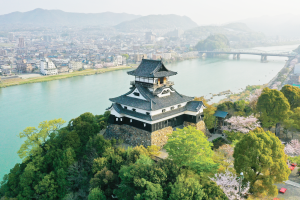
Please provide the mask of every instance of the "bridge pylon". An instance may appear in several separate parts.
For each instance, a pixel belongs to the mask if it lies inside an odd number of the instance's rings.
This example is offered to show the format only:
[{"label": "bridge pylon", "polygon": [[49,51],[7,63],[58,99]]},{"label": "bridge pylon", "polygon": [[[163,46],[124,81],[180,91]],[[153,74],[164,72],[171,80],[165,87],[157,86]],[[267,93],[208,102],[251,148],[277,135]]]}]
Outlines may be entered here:
[{"label": "bridge pylon", "polygon": [[261,62],[267,62],[267,56],[265,55],[261,55]]}]

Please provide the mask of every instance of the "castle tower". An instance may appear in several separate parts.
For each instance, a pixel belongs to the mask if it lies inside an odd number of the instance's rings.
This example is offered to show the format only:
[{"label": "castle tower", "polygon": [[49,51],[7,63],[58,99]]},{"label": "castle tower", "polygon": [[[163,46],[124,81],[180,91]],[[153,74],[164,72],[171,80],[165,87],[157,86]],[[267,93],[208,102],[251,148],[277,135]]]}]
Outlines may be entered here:
[{"label": "castle tower", "polygon": [[146,146],[153,145],[163,146],[167,140],[167,134],[171,133],[174,127],[180,126],[186,124],[197,124],[203,120],[203,109],[205,109],[202,101],[193,101],[194,98],[183,95],[177,92],[173,87],[174,83],[168,79],[178,73],[167,69],[161,60],[153,60],[143,59],[138,68],[127,73],[135,77],[135,81],[131,81],[131,87],[129,92],[118,97],[109,99],[113,102],[112,106],[108,109],[111,113],[108,121],[110,124],[105,134],[109,138],[113,137],[122,139],[126,142],[135,145],[142,145]]}]

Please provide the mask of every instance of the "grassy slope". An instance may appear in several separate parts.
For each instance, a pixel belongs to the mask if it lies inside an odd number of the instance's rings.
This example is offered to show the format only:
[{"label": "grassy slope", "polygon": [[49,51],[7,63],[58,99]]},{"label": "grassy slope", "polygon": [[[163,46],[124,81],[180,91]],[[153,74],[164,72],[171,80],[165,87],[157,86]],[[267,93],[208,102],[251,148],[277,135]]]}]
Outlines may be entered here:
[{"label": "grassy slope", "polygon": [[56,80],[73,77],[78,76],[91,75],[103,73],[111,71],[126,69],[130,69],[132,67],[126,66],[119,66],[121,67],[105,68],[96,70],[90,69],[85,70],[81,71],[77,71],[70,73],[56,75],[48,76],[37,77],[33,78],[25,79],[19,79],[21,78],[4,80],[1,82],[0,83],[0,88],[5,87],[16,85],[26,84],[33,83],[49,81]]}]

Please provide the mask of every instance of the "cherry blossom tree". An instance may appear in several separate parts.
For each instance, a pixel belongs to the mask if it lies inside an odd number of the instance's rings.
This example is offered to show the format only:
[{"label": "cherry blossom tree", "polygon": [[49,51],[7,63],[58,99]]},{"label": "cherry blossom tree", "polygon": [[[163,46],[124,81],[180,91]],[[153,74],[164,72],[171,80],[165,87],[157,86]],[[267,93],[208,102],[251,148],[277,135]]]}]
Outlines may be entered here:
[{"label": "cherry blossom tree", "polygon": [[262,93],[262,89],[256,89],[254,93],[252,93],[249,97],[249,104],[252,109],[255,110],[257,103],[258,99],[261,95]]},{"label": "cherry blossom tree", "polygon": [[234,200],[239,199],[237,200],[244,199],[246,199],[244,197],[248,192],[250,188],[250,184],[248,183],[243,187],[241,187],[241,197],[239,193],[239,188],[240,184],[239,181],[239,177],[235,174],[229,171],[224,172],[226,173],[214,174],[216,175],[212,178],[209,178],[213,181],[216,182],[217,185],[219,185],[226,195],[230,200]]},{"label": "cherry blossom tree", "polygon": [[286,145],[284,149],[285,153],[290,156],[300,156],[300,144],[299,140],[295,139],[293,140],[291,140],[291,142],[287,144]]},{"label": "cherry blossom tree", "polygon": [[224,131],[231,131],[245,133],[245,134],[252,130],[253,130],[258,127],[260,127],[260,125],[258,121],[258,119],[251,115],[252,116],[247,117],[237,116],[233,116],[230,118],[225,120],[225,122],[230,123],[226,126],[222,126],[224,127],[220,128]]},{"label": "cherry blossom tree", "polygon": [[226,170],[231,166],[233,166],[233,162],[234,160],[233,155],[234,151],[234,147],[228,144],[225,144],[219,147],[219,148],[215,150],[214,159],[215,157],[215,162],[219,163],[220,165],[224,167],[225,168],[220,171]]}]

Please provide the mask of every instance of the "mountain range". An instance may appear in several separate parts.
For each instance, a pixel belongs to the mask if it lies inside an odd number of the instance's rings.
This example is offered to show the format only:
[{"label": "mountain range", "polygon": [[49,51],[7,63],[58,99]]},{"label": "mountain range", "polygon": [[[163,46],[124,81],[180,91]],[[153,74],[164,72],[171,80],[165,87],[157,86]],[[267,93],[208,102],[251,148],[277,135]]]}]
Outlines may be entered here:
[{"label": "mountain range", "polygon": [[7,25],[11,26],[22,25],[42,26],[46,27],[61,26],[81,26],[85,27],[90,26],[109,27],[113,27],[120,30],[128,30],[161,29],[176,28],[187,29],[199,26],[193,21],[189,18],[185,16],[171,15],[150,15],[146,16],[136,15],[124,13],[115,13],[109,12],[84,14],[86,13],[76,13],[66,12],[59,10],[46,10],[41,8],[26,12],[15,12],[3,15],[0,15],[0,25]]},{"label": "mountain range", "polygon": [[3,15],[0,15],[0,25],[26,25],[49,26],[113,26],[125,21],[132,20],[141,17],[140,15],[136,15],[123,13],[114,13],[110,12],[98,13],[91,13],[87,14],[83,13],[76,13],[66,12],[59,10],[54,10],[36,9],[31,11],[25,12],[15,12]]},{"label": "mountain range", "polygon": [[198,25],[188,17],[186,16],[182,16],[171,14],[173,15],[150,15],[142,17],[128,21],[123,22],[115,26],[115,28],[125,30],[148,29],[172,29],[179,28],[185,30],[197,27]]}]

